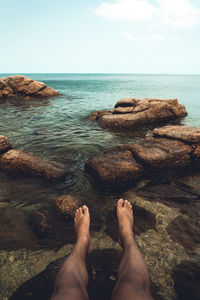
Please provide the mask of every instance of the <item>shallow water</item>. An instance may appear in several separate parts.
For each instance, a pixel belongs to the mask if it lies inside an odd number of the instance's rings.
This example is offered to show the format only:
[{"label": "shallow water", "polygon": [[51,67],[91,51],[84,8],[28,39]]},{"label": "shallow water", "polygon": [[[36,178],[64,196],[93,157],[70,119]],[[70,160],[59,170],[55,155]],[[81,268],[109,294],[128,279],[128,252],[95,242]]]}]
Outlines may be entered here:
[{"label": "shallow water", "polygon": [[[93,185],[90,178],[84,171],[84,164],[90,157],[100,154],[105,149],[122,143],[129,142],[139,139],[144,133],[126,135],[111,132],[103,129],[96,123],[89,120],[88,116],[95,110],[112,108],[118,99],[125,97],[135,97],[178,98],[179,102],[185,105],[189,115],[183,122],[184,124],[200,126],[199,112],[200,108],[200,76],[186,75],[120,75],[114,74],[110,75],[96,74],[24,74],[27,76],[43,82],[61,92],[62,96],[43,100],[39,99],[23,100],[12,99],[0,103],[1,114],[0,119],[0,134],[7,136],[15,149],[27,150],[45,158],[66,164],[71,171],[73,175],[63,183],[51,184],[38,180],[23,178],[13,178],[0,172],[0,209],[6,208],[7,220],[4,224],[4,229],[14,228],[15,221],[12,225],[11,219],[19,217],[20,221],[15,222],[20,224],[21,236],[30,230],[24,220],[29,213],[44,205],[48,206],[52,199],[56,196],[68,193],[83,195],[87,195],[87,204],[95,210],[104,213],[114,204],[113,200],[120,195],[97,190]],[[26,248],[32,249],[37,243],[31,235],[30,231],[30,239],[26,241]],[[1,241],[1,249],[11,250],[12,240],[5,244]],[[23,244],[18,243],[17,248],[23,248]],[[0,74],[1,78],[11,74]],[[54,240],[51,247],[55,247]]]}]

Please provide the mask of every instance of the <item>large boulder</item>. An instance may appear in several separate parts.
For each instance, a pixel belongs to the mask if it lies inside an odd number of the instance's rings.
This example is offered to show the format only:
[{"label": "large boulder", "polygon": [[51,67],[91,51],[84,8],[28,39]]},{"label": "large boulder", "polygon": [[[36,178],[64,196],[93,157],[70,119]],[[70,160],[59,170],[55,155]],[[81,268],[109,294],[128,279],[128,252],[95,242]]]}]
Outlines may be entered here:
[{"label": "large boulder", "polygon": [[15,96],[18,97],[26,97],[33,96],[33,97],[37,96],[44,97],[48,97],[60,95],[61,94],[53,89],[54,88],[47,87],[45,83],[37,81],[34,80],[21,75],[18,75],[14,76],[10,76],[5,78],[1,78],[0,81],[0,98],[7,98]]},{"label": "large boulder", "polygon": [[148,137],[140,143],[132,145],[132,150],[137,159],[141,162],[148,167],[152,169],[172,168],[183,167],[188,166],[191,162],[191,158],[190,154],[192,153],[193,149],[189,146],[180,141],[164,138]]},{"label": "large boulder", "polygon": [[98,184],[104,185],[110,187],[122,187],[128,185],[132,183],[142,175],[143,171],[143,167],[137,162],[135,160],[131,152],[129,151],[120,151],[118,152],[114,151],[112,152],[103,154],[103,155],[93,158],[86,163],[86,169],[95,179]]},{"label": "large boulder", "polygon": [[12,148],[12,147],[7,137],[6,137],[2,135],[0,135],[0,155],[6,152]]},{"label": "large boulder", "polygon": [[156,136],[164,137],[181,140],[182,141],[190,143],[200,143],[200,129],[199,127],[187,126],[174,125],[170,125],[168,126],[164,126],[160,128],[157,128],[153,130],[153,135]]},{"label": "large boulder", "polygon": [[98,120],[103,127],[110,128],[130,128],[137,127],[141,125],[149,126],[151,124],[165,123],[172,120],[176,120],[184,117],[188,114],[185,108],[182,104],[179,104],[177,99],[156,99],[152,98],[141,99],[129,98],[127,99],[122,99],[117,102],[114,109],[106,111],[97,111],[93,113],[90,117],[91,120]]},{"label": "large boulder", "polygon": [[45,160],[38,157],[31,153],[26,152],[21,150],[10,150],[0,156],[0,170],[5,171],[13,175],[22,175],[34,177],[42,177],[48,179],[46,180],[51,180],[55,181],[64,179],[68,172],[66,166],[60,163]]}]

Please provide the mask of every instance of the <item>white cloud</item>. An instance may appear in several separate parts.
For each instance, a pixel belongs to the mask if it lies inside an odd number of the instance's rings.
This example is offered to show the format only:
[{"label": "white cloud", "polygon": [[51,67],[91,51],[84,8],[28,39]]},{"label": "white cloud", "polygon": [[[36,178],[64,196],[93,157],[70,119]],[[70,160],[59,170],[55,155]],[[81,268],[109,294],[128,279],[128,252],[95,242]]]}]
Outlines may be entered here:
[{"label": "white cloud", "polygon": [[150,20],[157,10],[154,6],[148,3],[148,0],[117,0],[116,2],[112,4],[108,3],[103,3],[96,9],[96,13],[99,15],[109,19],[118,20],[123,20],[137,22],[148,20]]},{"label": "white cloud", "polygon": [[164,22],[170,26],[177,28],[190,28],[196,25],[200,22],[200,10],[195,7],[187,0],[157,0],[160,7],[160,11],[163,18]]},{"label": "white cloud", "polygon": [[141,36],[139,37],[135,37],[131,34],[127,32],[123,32],[122,35],[126,40],[138,42],[156,41],[163,41],[166,39],[159,33],[155,33],[148,35]]},{"label": "white cloud", "polygon": [[106,2],[101,4],[95,11],[98,15],[112,20],[121,20],[135,22],[150,21],[150,20],[154,21],[153,17],[159,22],[168,26],[176,28],[192,28],[200,22],[200,10],[190,3],[190,0],[157,0],[157,6],[153,6],[148,0],[117,0],[113,3]]}]

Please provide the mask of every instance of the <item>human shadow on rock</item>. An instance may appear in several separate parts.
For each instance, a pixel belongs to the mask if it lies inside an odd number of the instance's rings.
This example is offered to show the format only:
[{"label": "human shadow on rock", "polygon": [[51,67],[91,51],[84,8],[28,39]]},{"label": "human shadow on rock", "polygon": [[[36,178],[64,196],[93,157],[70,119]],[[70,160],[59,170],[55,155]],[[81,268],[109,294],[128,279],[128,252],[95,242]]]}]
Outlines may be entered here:
[{"label": "human shadow on rock", "polygon": [[[117,271],[122,255],[121,251],[110,249],[103,250],[96,250],[91,253],[87,258],[87,265],[89,277],[88,292],[90,300],[106,300],[111,299],[112,291],[117,279]],[[39,274],[23,283],[13,294],[8,300],[49,300],[52,294],[55,281],[56,275],[60,267],[64,261],[65,257],[62,258],[50,263],[45,270],[40,273]],[[158,295],[158,287],[153,283],[151,283],[152,290],[152,294],[155,299],[161,300],[163,298]]]}]

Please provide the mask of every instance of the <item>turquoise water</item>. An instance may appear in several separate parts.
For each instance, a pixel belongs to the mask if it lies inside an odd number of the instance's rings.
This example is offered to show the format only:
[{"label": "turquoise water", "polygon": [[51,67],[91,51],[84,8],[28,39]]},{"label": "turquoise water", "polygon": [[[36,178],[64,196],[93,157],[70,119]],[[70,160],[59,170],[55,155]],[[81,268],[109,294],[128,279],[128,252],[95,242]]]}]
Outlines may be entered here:
[{"label": "turquoise water", "polygon": [[[112,108],[118,99],[125,97],[135,97],[142,98],[147,97],[170,98],[176,98],[185,105],[189,113],[184,124],[200,126],[200,76],[186,75],[133,75],[103,74],[23,74],[29,77],[43,82],[61,92],[62,96],[44,100],[33,99],[29,101],[12,99],[0,103],[0,134],[7,136],[10,140],[14,148],[30,151],[42,157],[66,164],[73,173],[73,177],[68,179],[65,183],[52,185],[31,179],[19,178],[12,178],[4,174],[0,174],[0,201],[5,204],[10,203],[28,210],[48,203],[55,195],[69,192],[80,193],[89,193],[93,203],[98,203],[97,199],[99,194],[92,185],[88,175],[84,171],[84,164],[90,157],[101,153],[104,149],[121,143],[133,141],[136,137],[114,133],[103,129],[96,123],[89,120],[88,116],[95,110]],[[0,74],[1,78],[12,74]]]}]

